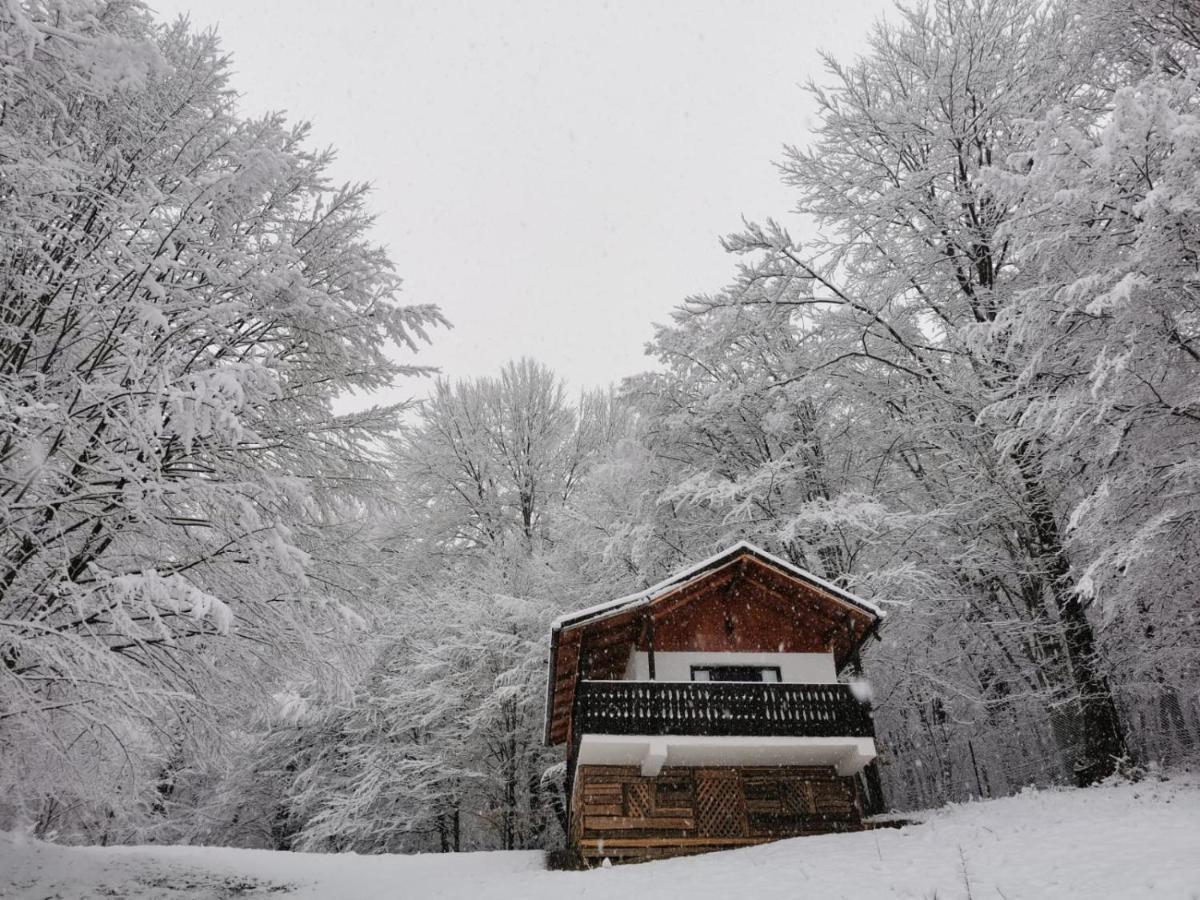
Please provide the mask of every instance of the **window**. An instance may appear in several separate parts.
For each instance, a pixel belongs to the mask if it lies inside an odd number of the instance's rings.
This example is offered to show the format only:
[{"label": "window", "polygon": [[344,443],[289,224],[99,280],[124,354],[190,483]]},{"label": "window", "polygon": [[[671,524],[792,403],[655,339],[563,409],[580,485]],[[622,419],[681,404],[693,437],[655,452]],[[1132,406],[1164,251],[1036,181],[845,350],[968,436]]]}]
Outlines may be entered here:
[{"label": "window", "polygon": [[691,666],[691,681],[734,682],[756,682],[777,683],[781,682],[781,672],[778,666],[716,665]]}]

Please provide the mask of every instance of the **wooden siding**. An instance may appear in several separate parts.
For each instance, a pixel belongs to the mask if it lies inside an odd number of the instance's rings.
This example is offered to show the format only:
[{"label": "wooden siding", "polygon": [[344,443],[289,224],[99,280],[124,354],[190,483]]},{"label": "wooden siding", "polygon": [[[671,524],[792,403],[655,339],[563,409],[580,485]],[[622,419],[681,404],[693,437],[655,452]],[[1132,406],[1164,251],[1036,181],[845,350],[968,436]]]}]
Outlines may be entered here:
[{"label": "wooden siding", "polygon": [[839,777],[830,767],[667,767],[657,777],[642,776],[638,767],[580,766],[572,798],[570,842],[585,859],[652,859],[760,843],[780,838],[862,829],[861,812],[853,779]]},{"label": "wooden siding", "polygon": [[[817,592],[801,584],[792,584],[787,595],[748,577],[749,566],[743,564],[730,573],[736,577],[712,579],[654,611],[654,650],[661,652],[825,653],[833,651],[835,636],[853,634],[854,622],[837,620],[818,600]],[[644,631],[638,636],[637,649],[649,650],[649,633]]]}]

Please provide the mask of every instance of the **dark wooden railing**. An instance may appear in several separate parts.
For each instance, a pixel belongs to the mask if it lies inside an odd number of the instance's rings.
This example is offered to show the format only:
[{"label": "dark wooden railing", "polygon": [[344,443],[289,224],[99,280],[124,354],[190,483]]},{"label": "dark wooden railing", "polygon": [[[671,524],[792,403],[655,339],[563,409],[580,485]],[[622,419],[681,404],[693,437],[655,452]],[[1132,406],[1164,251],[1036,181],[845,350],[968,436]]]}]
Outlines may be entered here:
[{"label": "dark wooden railing", "polygon": [[580,681],[577,685],[571,728],[576,741],[585,734],[643,735],[869,737],[875,734],[868,705],[856,699],[847,684],[830,684],[618,681]]}]

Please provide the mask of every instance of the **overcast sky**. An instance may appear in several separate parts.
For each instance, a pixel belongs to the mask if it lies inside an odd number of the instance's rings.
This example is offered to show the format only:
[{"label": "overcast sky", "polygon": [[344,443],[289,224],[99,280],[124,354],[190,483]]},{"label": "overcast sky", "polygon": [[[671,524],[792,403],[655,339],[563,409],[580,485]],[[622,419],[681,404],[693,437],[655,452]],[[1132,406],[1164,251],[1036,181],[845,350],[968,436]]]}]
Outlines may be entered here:
[{"label": "overcast sky", "polygon": [[277,108],[313,123],[316,143],[338,147],[337,178],[373,182],[378,239],[389,247],[411,302],[436,302],[456,326],[419,355],[454,379],[492,373],[508,359],[528,355],[543,361],[578,388],[606,384],[650,367],[643,348],[658,323],[688,294],[718,289],[733,271],[717,240],[747,219],[784,218],[794,202],[772,167],[784,143],[805,143],[811,107],[799,85],[822,74],[818,49],[847,60],[861,50],[869,26],[887,6],[880,0],[745,0],[721,2],[374,2],[363,0],[149,0],[165,18],[189,11],[195,26],[216,26],[234,60],[235,85],[249,114]]}]

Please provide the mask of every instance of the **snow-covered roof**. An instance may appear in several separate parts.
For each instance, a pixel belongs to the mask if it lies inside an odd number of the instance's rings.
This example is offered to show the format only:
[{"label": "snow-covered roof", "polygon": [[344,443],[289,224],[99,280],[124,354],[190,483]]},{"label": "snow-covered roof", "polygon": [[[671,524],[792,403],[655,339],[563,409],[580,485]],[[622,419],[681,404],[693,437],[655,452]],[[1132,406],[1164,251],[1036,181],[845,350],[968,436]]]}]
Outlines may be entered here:
[{"label": "snow-covered roof", "polygon": [[886,616],[882,609],[850,592],[746,541],[741,541],[704,560],[675,573],[654,585],[641,591],[560,616],[551,625],[552,632],[584,622],[597,620],[647,604],[669,590],[675,589],[702,575],[727,560],[744,552],[750,553],[794,576],[821,588],[836,598],[882,619]]}]

